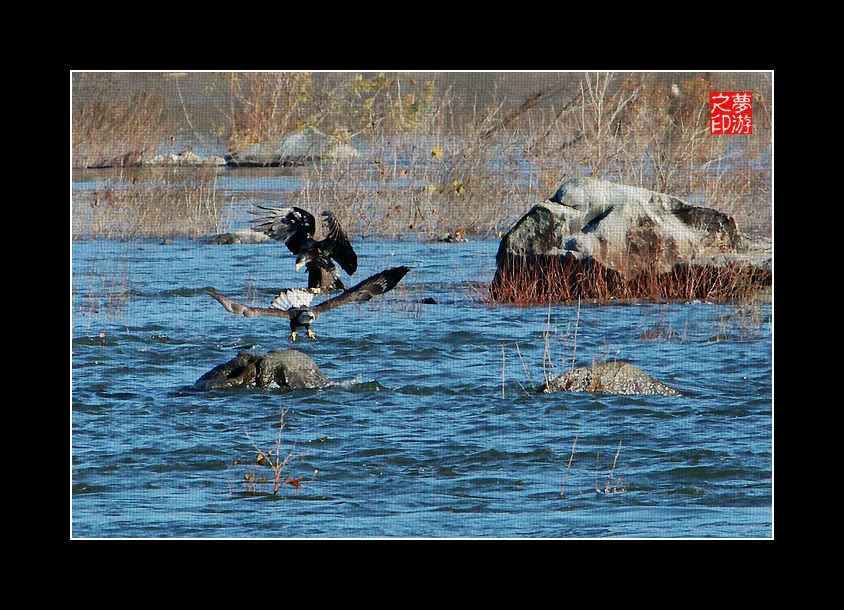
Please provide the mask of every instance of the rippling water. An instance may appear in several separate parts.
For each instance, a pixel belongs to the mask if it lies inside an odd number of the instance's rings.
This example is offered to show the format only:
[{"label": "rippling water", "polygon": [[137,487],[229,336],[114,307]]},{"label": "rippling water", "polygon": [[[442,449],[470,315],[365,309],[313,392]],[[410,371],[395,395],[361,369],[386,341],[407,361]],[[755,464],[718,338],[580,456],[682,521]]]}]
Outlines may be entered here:
[{"label": "rippling water", "polygon": [[[186,240],[168,246],[154,243],[77,242],[73,244],[72,477],[72,536],[77,537],[770,537],[772,533],[772,398],[770,304],[748,318],[729,305],[695,304],[517,308],[482,306],[470,284],[492,279],[497,240],[453,245],[357,240],[360,267],[352,283],[389,266],[406,264],[414,268],[397,290],[371,303],[337,308],[315,323],[318,340],[296,342],[335,383],[324,390],[237,390],[198,392],[191,386],[201,375],[245,348],[261,352],[288,346],[286,320],[235,318],[201,290],[210,285],[233,297],[268,304],[274,289],[304,285],[304,275],[294,273],[291,255],[280,244],[209,246]],[[531,390],[544,380],[545,329],[555,368],[615,358],[631,362],[685,394],[682,398],[580,394],[537,395]],[[243,476],[272,474],[268,469],[245,465],[257,456],[249,437],[262,448],[273,448],[281,410],[287,410],[281,450],[296,457],[288,472],[301,486],[285,484],[276,496],[265,484],[252,494]],[[603,493],[610,474],[617,493]]]}]

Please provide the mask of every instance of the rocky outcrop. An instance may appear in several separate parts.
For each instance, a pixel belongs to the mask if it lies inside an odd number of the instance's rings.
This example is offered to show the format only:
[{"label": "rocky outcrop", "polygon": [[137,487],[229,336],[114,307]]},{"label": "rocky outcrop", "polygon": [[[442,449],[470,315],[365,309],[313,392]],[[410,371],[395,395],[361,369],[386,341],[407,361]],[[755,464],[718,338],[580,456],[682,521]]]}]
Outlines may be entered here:
[{"label": "rocky outcrop", "polygon": [[89,169],[98,169],[121,168],[136,166],[140,165],[144,154],[144,151],[129,151],[107,159],[103,159],[85,165]]},{"label": "rocky outcrop", "polygon": [[162,165],[187,166],[205,166],[210,165],[214,166],[225,165],[225,159],[219,156],[205,157],[200,156],[190,151],[186,151],[179,153],[175,153],[159,154],[152,157],[148,160],[143,161],[142,165],[149,165],[153,166]]},{"label": "rocky outcrop", "polygon": [[195,382],[195,387],[202,390],[220,389],[238,387],[254,387],[258,388],[277,387],[296,389],[307,388],[323,388],[331,383],[311,358],[298,350],[288,349],[279,349],[260,355],[245,351],[240,352],[235,358],[214,368]]},{"label": "rocky outcrop", "polygon": [[[770,283],[771,241],[751,239],[739,231],[734,218],[711,208],[693,206],[676,197],[640,188],[584,177],[565,181],[550,199],[535,206],[524,215],[502,239],[497,254],[497,270],[492,289],[493,294],[514,275],[529,274],[531,282],[575,281],[583,283],[572,296],[598,297],[603,295],[589,293],[584,278],[590,277],[603,283],[596,292],[635,295],[645,282],[681,285],[695,280],[702,267],[728,269],[732,275],[740,269],[753,282]],[[555,273],[548,273],[546,267],[554,268]]]},{"label": "rocky outcrop", "polygon": [[638,368],[629,363],[616,361],[577,368],[566,372],[544,384],[539,389],[539,393],[568,392],[584,392],[626,395],[649,395],[682,396],[678,391],[652,378]]},{"label": "rocky outcrop", "polygon": [[359,152],[349,145],[310,127],[301,131],[285,136],[279,140],[268,140],[225,155],[224,159],[226,164],[233,167],[272,167],[301,165],[308,162],[324,159],[349,159],[359,156]]},{"label": "rocky outcrop", "polygon": [[132,151],[114,157],[89,164],[85,167],[92,169],[122,168],[147,166],[151,167],[162,166],[196,167],[209,166],[221,166],[226,164],[225,158],[218,156],[203,157],[191,151],[185,151],[178,153],[160,153],[151,156],[143,151]]},{"label": "rocky outcrop", "polygon": [[256,244],[270,241],[270,237],[263,233],[249,229],[240,229],[235,231],[211,236],[204,238],[204,243],[208,244],[217,245],[248,244]]}]

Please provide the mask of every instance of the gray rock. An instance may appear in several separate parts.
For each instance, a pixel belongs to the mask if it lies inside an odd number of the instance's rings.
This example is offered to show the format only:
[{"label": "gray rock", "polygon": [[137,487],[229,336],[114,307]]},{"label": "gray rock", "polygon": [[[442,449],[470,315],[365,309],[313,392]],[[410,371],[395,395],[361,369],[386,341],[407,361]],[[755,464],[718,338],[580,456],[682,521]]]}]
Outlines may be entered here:
[{"label": "gray rock", "polygon": [[233,359],[214,368],[195,382],[195,388],[205,390],[239,387],[279,387],[296,389],[307,388],[323,388],[331,383],[311,358],[298,350],[288,349],[272,350],[262,355],[246,351],[242,351]]},{"label": "gray rock", "polygon": [[248,244],[258,244],[270,241],[270,237],[266,234],[248,229],[240,229],[232,232],[215,235],[204,238],[204,243],[208,244],[217,245]]},{"label": "gray rock", "polygon": [[676,262],[685,261],[708,252],[740,252],[747,248],[733,218],[716,210],[692,206],[675,197],[640,188],[584,177],[565,181],[550,199],[532,208],[503,238],[498,253],[499,262],[503,256],[566,255],[579,259],[592,256],[611,269],[626,274],[655,257],[665,272]]},{"label": "gray rock", "polygon": [[468,241],[465,236],[465,233],[463,229],[458,229],[452,233],[448,233],[437,238],[437,242],[446,243],[463,243]]},{"label": "gray rock", "polygon": [[496,258],[498,266],[494,286],[511,270],[526,270],[549,258],[589,267],[595,266],[619,281],[632,278],[641,272],[670,273],[679,265],[723,266],[728,265],[750,266],[770,276],[771,240],[752,239],[739,231],[734,218],[714,209],[693,206],[676,197],[640,188],[585,177],[566,180],[550,199],[535,206],[525,214],[501,240]]},{"label": "gray rock", "polygon": [[180,153],[163,153],[155,155],[148,160],[144,160],[142,164],[154,166],[166,165],[185,166],[199,166],[212,165],[214,166],[225,165],[225,159],[219,156],[205,157],[196,154],[191,151],[184,151]]},{"label": "gray rock", "polygon": [[225,155],[224,159],[227,165],[237,167],[271,167],[301,165],[307,162],[323,159],[349,159],[359,156],[359,152],[348,144],[336,140],[332,137],[313,128],[309,127],[301,131],[287,135],[278,140],[268,140]]},{"label": "gray rock", "polygon": [[539,389],[539,393],[568,392],[585,392],[627,395],[651,395],[682,396],[678,391],[652,378],[636,367],[628,363],[616,361],[577,368],[566,372],[544,384]]}]

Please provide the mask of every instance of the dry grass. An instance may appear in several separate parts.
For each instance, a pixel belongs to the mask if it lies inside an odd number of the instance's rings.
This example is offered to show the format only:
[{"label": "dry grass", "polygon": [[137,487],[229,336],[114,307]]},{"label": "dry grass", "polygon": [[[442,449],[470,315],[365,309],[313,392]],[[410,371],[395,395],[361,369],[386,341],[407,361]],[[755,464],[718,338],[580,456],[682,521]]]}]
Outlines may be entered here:
[{"label": "dry grass", "polygon": [[125,266],[119,268],[106,264],[96,263],[94,267],[79,275],[80,282],[73,282],[72,291],[73,313],[83,316],[103,315],[109,318],[117,318],[125,314],[129,302],[135,291],[131,288],[129,275]]},{"label": "dry grass", "polygon": [[[622,477],[614,478],[618,460],[621,451],[622,443],[620,440],[618,447],[614,457],[612,466],[605,483],[602,492],[606,494],[615,493],[623,493],[627,491],[627,485],[624,481],[623,475]],[[596,492],[601,493],[600,489],[596,487]]]},{"label": "dry grass", "polygon": [[565,497],[566,487],[568,478],[574,458],[576,445],[579,437],[579,432],[575,437],[572,446],[569,458],[564,475],[562,481],[560,489],[560,496],[561,498]]},{"label": "dry grass", "polygon": [[114,75],[103,73],[81,73],[74,75],[72,119],[72,154],[74,167],[90,167],[105,166],[128,167],[139,161],[167,136],[164,124],[165,103],[161,91],[156,88],[136,92],[127,99],[118,99],[114,92],[119,86]]},{"label": "dry grass", "polygon": [[645,341],[671,341],[675,340],[685,344],[688,336],[688,319],[681,332],[676,329],[668,322],[664,319],[658,319],[654,324],[641,332],[638,336],[639,339]]},{"label": "dry grass", "polygon": [[760,335],[765,324],[770,323],[770,317],[764,313],[763,306],[768,298],[758,293],[750,299],[732,304],[731,311],[719,317],[715,324],[715,333],[709,337],[709,341],[749,341],[756,340]]},{"label": "dry grass", "polygon": [[683,344],[692,341],[718,342],[725,341],[753,341],[760,337],[766,324],[770,324],[770,314],[766,314],[763,305],[770,299],[761,293],[756,293],[748,299],[730,303],[725,311],[713,318],[709,316],[688,318],[681,324],[676,326],[667,320],[664,313],[658,314],[655,320],[647,325],[637,337],[640,341],[651,341],[676,342]]},{"label": "dry grass", "polygon": [[[618,494],[627,492],[629,487],[623,475],[616,476],[616,472],[621,451],[622,443],[620,440],[610,469],[606,476],[606,480],[601,484],[603,477],[600,465],[600,451],[596,452],[595,472],[594,483],[594,492],[597,494]],[[562,499],[566,497],[569,476],[575,459],[577,442],[580,436],[578,432],[575,436],[563,476],[559,494]],[[582,484],[578,482],[578,496],[583,495]]]},{"label": "dry grass", "polygon": [[[471,236],[494,236],[505,230],[532,205],[548,197],[564,179],[585,174],[664,192],[732,214],[745,231],[771,232],[770,102],[761,91],[755,92],[754,134],[743,138],[712,137],[707,133],[708,92],[719,87],[708,74],[689,74],[671,85],[649,75],[598,73],[560,75],[553,84],[521,91],[517,97],[503,93],[508,75],[487,76],[491,90],[482,102],[434,77],[397,74],[222,73],[205,75],[206,126],[197,125],[198,113],[187,108],[181,86],[166,88],[163,77],[118,102],[108,74],[78,74],[74,83],[73,142],[75,163],[83,166],[116,158],[125,166],[147,154],[168,137],[165,125],[179,124],[199,142],[225,142],[230,151],[281,137],[312,126],[358,148],[360,158],[311,163],[297,172],[302,185],[283,202],[319,212],[330,208],[352,235],[412,236],[428,239],[460,230]],[[127,218],[116,232],[136,237],[145,235]],[[151,175],[142,175],[151,191],[166,187]],[[138,208],[125,204],[118,213],[135,215]],[[190,214],[190,204],[173,214]],[[181,196],[162,193],[155,200]]]},{"label": "dry grass", "polygon": [[115,179],[103,182],[95,190],[75,192],[73,202],[73,238],[96,238],[119,239],[197,237],[224,230],[230,220],[223,194],[217,190],[218,175],[215,168],[156,167],[121,171]]},{"label": "dry grass", "polygon": [[371,135],[363,146],[364,156],[353,161],[321,162],[308,165],[301,170],[302,188],[291,193],[286,203],[318,211],[331,210],[351,233],[366,236],[375,235],[393,237],[409,234],[425,239],[431,239],[458,231],[484,237],[495,234],[508,226],[539,194],[531,189],[518,164],[519,151],[515,135],[500,132],[496,138],[481,139],[477,134],[461,137],[446,135],[421,137],[415,133],[392,135],[382,133]]}]

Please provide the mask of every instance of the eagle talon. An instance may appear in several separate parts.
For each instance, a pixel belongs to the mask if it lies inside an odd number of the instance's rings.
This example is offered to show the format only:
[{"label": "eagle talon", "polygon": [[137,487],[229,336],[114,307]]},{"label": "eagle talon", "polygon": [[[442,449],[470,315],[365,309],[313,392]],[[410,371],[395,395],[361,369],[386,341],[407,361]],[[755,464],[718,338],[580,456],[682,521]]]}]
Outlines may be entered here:
[{"label": "eagle talon", "polygon": [[294,331],[290,333],[289,339],[291,342],[295,342],[296,341],[297,333]]},{"label": "eagle talon", "polygon": [[307,337],[313,340],[314,339],[316,339],[317,335],[309,328],[307,330]]}]

